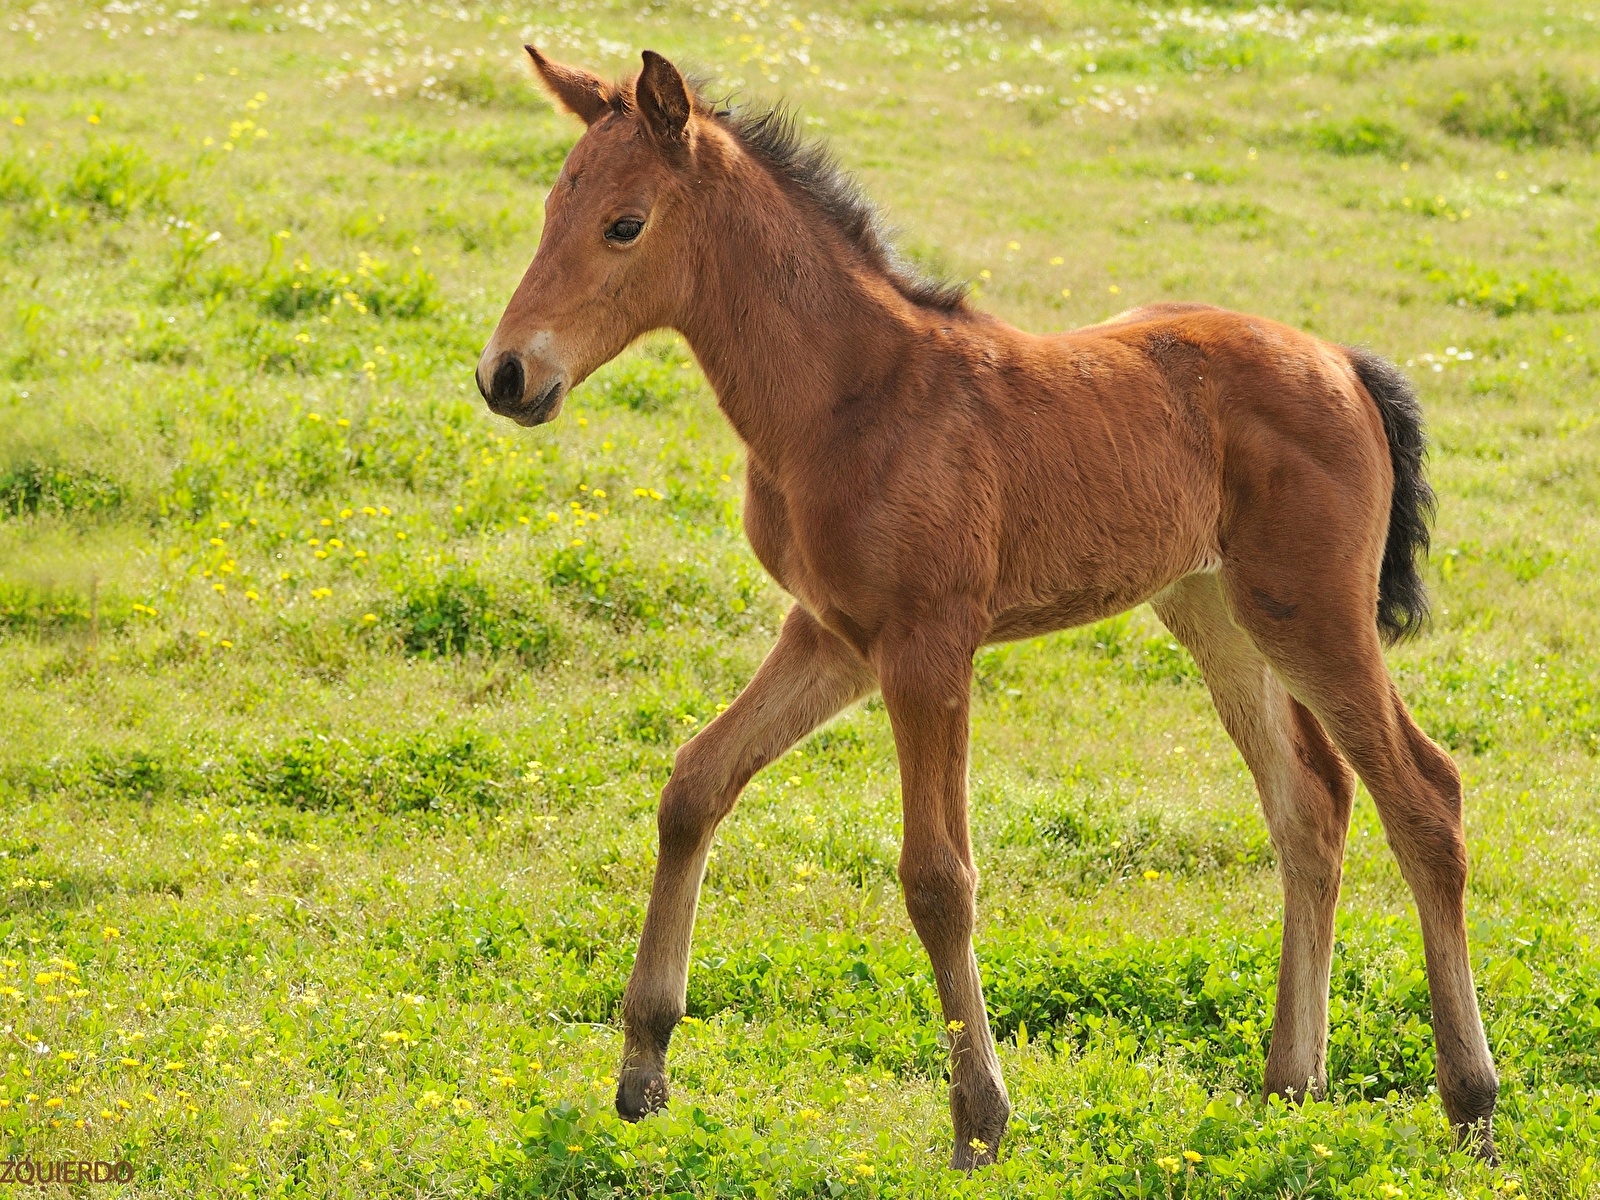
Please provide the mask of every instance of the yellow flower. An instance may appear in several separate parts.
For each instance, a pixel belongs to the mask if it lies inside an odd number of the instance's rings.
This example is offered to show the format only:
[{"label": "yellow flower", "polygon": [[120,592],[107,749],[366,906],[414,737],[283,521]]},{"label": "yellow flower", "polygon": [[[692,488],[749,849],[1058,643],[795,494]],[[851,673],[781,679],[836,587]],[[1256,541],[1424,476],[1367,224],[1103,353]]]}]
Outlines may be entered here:
[{"label": "yellow flower", "polygon": [[1183,1158],[1192,1164],[1197,1164],[1201,1162],[1203,1156],[1199,1153],[1193,1150],[1185,1150],[1183,1153]]},{"label": "yellow flower", "polygon": [[969,1145],[972,1150],[979,1154],[987,1152],[989,1148],[988,1144],[980,1138],[975,1137],[970,1140]]},{"label": "yellow flower", "polygon": [[1160,879],[1160,872],[1153,869],[1147,869],[1143,874],[1143,878],[1148,881],[1154,881]]},{"label": "yellow flower", "polygon": [[1312,1149],[1316,1156],[1323,1159],[1331,1158],[1333,1153],[1325,1144],[1317,1143],[1312,1145]]},{"label": "yellow flower", "polygon": [[472,1111],[473,1106],[471,1102],[465,1098],[457,1097],[452,1102],[452,1106],[455,1112],[459,1115],[464,1115]]},{"label": "yellow flower", "polygon": [[98,114],[90,114],[87,118],[87,122],[92,125],[98,125],[101,123],[101,119]]},{"label": "yellow flower", "polygon": [[52,1109],[63,1107],[65,1101],[58,1097],[53,1097],[45,1101],[45,1107]]},{"label": "yellow flower", "polygon": [[1051,266],[1058,266],[1063,265],[1065,259],[1061,256],[1054,256],[1049,260]]},{"label": "yellow flower", "polygon": [[363,615],[362,620],[367,623],[375,623],[378,619],[375,614],[370,612]]},{"label": "yellow flower", "polygon": [[1158,1166],[1169,1173],[1175,1174],[1179,1170],[1180,1162],[1178,1158],[1174,1156],[1166,1156],[1155,1160]]},{"label": "yellow flower", "polygon": [[577,1154],[581,1152],[582,1148],[581,1144],[568,1144],[565,1149],[571,1154]]}]

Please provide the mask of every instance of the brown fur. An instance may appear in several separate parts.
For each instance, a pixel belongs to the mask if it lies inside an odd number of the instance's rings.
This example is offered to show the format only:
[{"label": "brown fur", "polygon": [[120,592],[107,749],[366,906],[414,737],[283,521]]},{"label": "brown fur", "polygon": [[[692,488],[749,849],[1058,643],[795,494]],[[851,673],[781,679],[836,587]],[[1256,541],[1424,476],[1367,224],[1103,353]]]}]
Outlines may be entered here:
[{"label": "brown fur", "polygon": [[[1419,909],[1426,941],[1441,1094],[1451,1119],[1486,1152],[1497,1085],[1472,986],[1463,912],[1466,869],[1458,772],[1409,717],[1385,669],[1375,617],[1396,477],[1385,421],[1348,351],[1271,321],[1196,305],[1154,305],[1072,333],[1034,336],[969,308],[951,289],[914,278],[894,259],[861,197],[790,131],[713,110],[665,60],[647,52],[639,80],[615,86],[531,54],[548,88],[589,126],[551,190],[541,245],[481,359],[478,380],[493,408],[529,425],[553,418],[566,392],[646,330],[668,326],[683,333],[748,451],[745,527],[759,560],[797,601],[769,658],[735,703],[682,748],[660,802],[657,876],[623,1010],[627,1042],[616,1102],[632,1118],[666,1102],[666,1045],[683,1008],[693,917],[711,835],[749,777],[854,699],[881,690],[899,749],[904,808],[903,882],[909,914],[929,953],[952,1039],[951,1091],[956,1167],[991,1162],[1010,1116],[971,944],[977,876],[967,826],[968,697],[976,648],[1101,619],[1148,600],[1200,663],[1223,720],[1255,776],[1282,867],[1286,933],[1266,1091],[1298,1096],[1323,1090],[1333,919],[1355,776],[1368,783]],[[615,240],[622,217],[645,222],[635,240]]]}]

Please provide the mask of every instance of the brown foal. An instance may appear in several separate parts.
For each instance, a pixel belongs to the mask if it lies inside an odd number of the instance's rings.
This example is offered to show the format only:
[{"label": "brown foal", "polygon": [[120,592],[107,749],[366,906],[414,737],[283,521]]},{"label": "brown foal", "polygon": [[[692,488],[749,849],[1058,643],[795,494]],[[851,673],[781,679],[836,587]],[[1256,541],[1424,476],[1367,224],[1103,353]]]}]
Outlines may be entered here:
[{"label": "brown foal", "polygon": [[1323,1093],[1334,916],[1356,776],[1367,784],[1416,902],[1425,938],[1440,1097],[1460,1136],[1488,1156],[1498,1083],[1474,993],[1463,912],[1467,869],[1458,768],[1414,723],[1387,672],[1380,643],[1416,630],[1427,610],[1417,562],[1426,551],[1433,497],[1424,478],[1421,418],[1408,383],[1387,362],[1262,319],[1197,305],[1152,305],[1064,335],[1033,336],[968,307],[958,290],[916,278],[892,255],[867,204],[821,150],[800,141],[783,115],[724,111],[706,102],[668,61],[648,51],[637,79],[616,85],[528,52],[555,99],[587,124],[549,195],[539,249],[481,357],[476,376],[491,409],[530,427],[553,419],[570,389],[646,331],[668,327],[684,335],[748,453],[745,526],[758,558],[795,600],[776,646],[736,702],[681,748],[659,804],[659,863],[624,1007],[625,1044],[616,1107],[631,1119],[665,1105],[667,1043],[684,1010],[692,928],[712,834],[751,776],[849,704],[878,689],[891,719],[903,783],[903,848],[898,869],[911,919],[929,954],[952,1043],[950,1094],[958,1169],[992,1162],[1010,1116],[972,945],[977,877],[967,824],[968,709],[977,647],[1095,621],[1147,601],[1200,665],[1224,724],[1254,775],[1280,862],[1285,905],[1281,969],[1264,1090],[1291,1097]]}]

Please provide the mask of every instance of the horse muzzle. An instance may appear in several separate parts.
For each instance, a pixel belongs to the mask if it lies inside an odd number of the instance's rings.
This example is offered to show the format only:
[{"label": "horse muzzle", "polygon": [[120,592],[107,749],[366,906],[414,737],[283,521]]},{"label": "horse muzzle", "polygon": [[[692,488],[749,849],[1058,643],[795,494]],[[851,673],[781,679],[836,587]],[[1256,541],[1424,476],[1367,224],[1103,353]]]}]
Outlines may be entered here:
[{"label": "horse muzzle", "polygon": [[514,351],[508,351],[498,356],[486,385],[484,364],[480,363],[474,377],[491,412],[510,418],[521,426],[530,427],[548,422],[558,414],[566,389],[562,373],[541,364],[531,386],[522,355]]}]

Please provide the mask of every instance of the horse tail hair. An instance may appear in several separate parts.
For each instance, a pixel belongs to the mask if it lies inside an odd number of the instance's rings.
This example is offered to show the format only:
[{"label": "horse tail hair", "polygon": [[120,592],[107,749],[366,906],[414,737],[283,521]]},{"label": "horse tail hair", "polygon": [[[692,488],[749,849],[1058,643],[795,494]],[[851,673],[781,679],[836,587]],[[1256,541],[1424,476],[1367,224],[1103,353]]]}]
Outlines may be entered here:
[{"label": "horse tail hair", "polygon": [[1395,365],[1378,355],[1360,347],[1346,349],[1354,370],[1379,411],[1388,444],[1394,477],[1386,542],[1379,577],[1377,623],[1384,642],[1391,645],[1418,634],[1429,618],[1429,601],[1421,570],[1430,546],[1430,527],[1436,512],[1436,496],[1425,475],[1427,441],[1420,404],[1411,383]]}]

